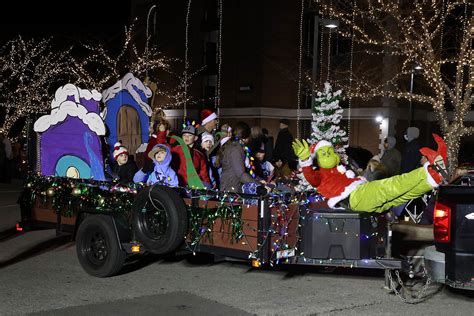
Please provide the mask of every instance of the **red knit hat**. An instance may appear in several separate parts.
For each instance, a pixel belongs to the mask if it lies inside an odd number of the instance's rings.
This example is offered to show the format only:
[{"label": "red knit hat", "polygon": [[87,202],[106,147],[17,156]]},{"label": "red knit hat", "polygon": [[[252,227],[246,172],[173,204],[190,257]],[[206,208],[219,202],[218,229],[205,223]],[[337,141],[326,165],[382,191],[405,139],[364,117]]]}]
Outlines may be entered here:
[{"label": "red knit hat", "polygon": [[116,142],[114,146],[113,156],[116,161],[117,159],[120,154],[124,154],[128,155],[128,151],[127,148],[122,145],[121,142]]},{"label": "red knit hat", "polygon": [[210,122],[215,119],[217,119],[217,114],[212,111],[208,109],[203,109],[201,112],[200,116],[201,120],[201,125],[204,125]]}]

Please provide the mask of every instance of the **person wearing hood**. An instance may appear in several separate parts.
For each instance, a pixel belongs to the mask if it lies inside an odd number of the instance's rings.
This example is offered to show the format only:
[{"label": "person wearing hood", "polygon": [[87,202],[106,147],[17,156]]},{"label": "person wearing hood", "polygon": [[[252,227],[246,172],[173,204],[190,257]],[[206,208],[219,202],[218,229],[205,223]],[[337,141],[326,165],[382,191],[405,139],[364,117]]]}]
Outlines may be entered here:
[{"label": "person wearing hood", "polygon": [[167,145],[163,144],[156,144],[148,154],[148,157],[153,160],[154,166],[153,171],[149,175],[144,172],[140,170],[135,174],[134,181],[137,182],[145,182],[149,185],[157,184],[174,187],[178,187],[178,178],[175,171],[171,168],[170,164],[172,159],[172,156],[169,149]]},{"label": "person wearing hood", "polygon": [[124,146],[123,146],[121,142],[117,142],[114,146],[113,156],[116,163],[113,167],[114,178],[120,182],[118,183],[125,184],[133,182],[133,178],[138,169],[135,162],[129,158],[128,149]]},{"label": "person wearing hood", "polygon": [[384,151],[381,158],[381,162],[388,172],[388,176],[392,176],[400,174],[401,154],[395,147],[396,143],[396,139],[393,137],[387,137],[384,141]]},{"label": "person wearing hood", "polygon": [[400,172],[401,174],[409,172],[419,167],[421,158],[420,149],[420,145],[418,141],[419,133],[419,129],[415,127],[408,127],[408,128],[404,137],[407,142],[401,160]]}]

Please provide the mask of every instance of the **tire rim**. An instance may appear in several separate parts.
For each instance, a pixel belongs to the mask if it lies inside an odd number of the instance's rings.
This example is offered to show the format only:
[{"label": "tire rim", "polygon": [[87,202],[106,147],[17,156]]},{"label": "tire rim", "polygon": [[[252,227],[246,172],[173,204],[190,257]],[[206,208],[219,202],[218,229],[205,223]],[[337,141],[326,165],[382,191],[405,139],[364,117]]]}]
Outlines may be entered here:
[{"label": "tire rim", "polygon": [[108,254],[108,244],[105,236],[103,232],[98,228],[93,227],[89,230],[84,241],[84,245],[83,250],[89,262],[98,267],[102,266],[105,262],[107,258]]},{"label": "tire rim", "polygon": [[143,223],[144,232],[148,235],[148,237],[156,240],[161,238],[165,235],[168,228],[168,217],[165,208],[161,202],[153,198],[153,203],[146,203],[141,213],[141,223]]}]

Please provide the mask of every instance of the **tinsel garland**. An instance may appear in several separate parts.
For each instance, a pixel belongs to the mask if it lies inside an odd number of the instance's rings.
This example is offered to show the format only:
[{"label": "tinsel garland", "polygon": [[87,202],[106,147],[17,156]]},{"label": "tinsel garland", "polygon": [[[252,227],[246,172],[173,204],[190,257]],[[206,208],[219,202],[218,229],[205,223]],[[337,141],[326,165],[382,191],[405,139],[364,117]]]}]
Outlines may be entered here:
[{"label": "tinsel garland", "polygon": [[207,236],[212,243],[213,236],[211,233],[213,230],[216,220],[221,219],[222,223],[231,227],[231,233],[232,241],[238,242],[243,236],[242,221],[241,217],[242,213],[242,205],[232,205],[232,206],[222,203],[216,208],[200,208],[192,206],[187,206],[189,216],[190,230],[189,237],[191,246],[197,245],[204,236]]},{"label": "tinsel garland", "polygon": [[130,212],[137,190],[143,186],[139,184],[122,185],[115,182],[109,182],[97,181],[86,179],[77,179],[56,177],[40,176],[34,174],[30,174],[25,181],[24,193],[22,196],[22,203],[27,206],[33,206],[36,199],[45,206],[49,201],[54,211],[59,212],[66,217],[73,217],[75,209],[93,209],[99,212],[111,211],[120,212]]}]

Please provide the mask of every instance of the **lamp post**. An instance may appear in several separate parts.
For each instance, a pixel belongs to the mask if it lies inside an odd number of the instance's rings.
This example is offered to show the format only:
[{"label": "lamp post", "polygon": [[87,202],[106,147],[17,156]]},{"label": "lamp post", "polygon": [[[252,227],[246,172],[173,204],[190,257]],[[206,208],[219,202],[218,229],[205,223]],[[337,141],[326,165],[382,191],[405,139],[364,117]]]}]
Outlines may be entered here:
[{"label": "lamp post", "polygon": [[[423,68],[417,64],[413,69],[412,67],[410,78],[410,94],[413,94],[414,78],[415,71],[420,70]],[[409,105],[409,117],[408,126],[410,127],[414,119],[414,112],[412,99],[410,96]]]}]

